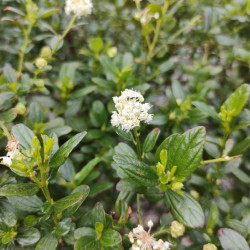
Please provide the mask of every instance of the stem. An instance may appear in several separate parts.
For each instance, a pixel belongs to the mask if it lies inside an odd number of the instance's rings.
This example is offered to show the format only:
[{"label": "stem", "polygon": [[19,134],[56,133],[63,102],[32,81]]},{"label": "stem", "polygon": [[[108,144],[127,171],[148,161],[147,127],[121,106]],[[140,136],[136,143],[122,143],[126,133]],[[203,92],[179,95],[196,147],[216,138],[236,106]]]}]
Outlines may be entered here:
[{"label": "stem", "polygon": [[3,131],[5,136],[6,136],[9,141],[13,140],[12,139],[12,138],[6,126],[5,126],[3,121],[0,121],[0,127],[1,127]]},{"label": "stem", "polygon": [[73,26],[74,23],[77,17],[75,14],[71,19],[70,22],[64,32],[62,36],[60,36],[52,51],[51,57],[52,56],[53,56],[62,40],[64,39]]},{"label": "stem", "polygon": [[139,139],[140,133],[138,133],[138,132],[135,127],[133,130],[136,141],[134,141],[135,147],[136,145],[137,155],[139,160],[142,160],[142,157],[141,144]]},{"label": "stem", "polygon": [[143,225],[143,222],[141,214],[140,198],[140,194],[137,194],[137,211],[139,220],[139,224],[142,225]]},{"label": "stem", "polygon": [[233,157],[226,156],[219,158],[211,160],[202,161],[200,162],[203,166],[204,165],[212,163],[226,162],[231,161],[235,159],[240,158],[243,156],[241,155],[237,155],[235,156],[231,156]]},{"label": "stem", "polygon": [[24,42],[21,48],[19,53],[18,70],[18,74],[19,76],[22,72],[24,59],[26,49],[29,43],[29,38],[32,28],[33,24],[31,23],[30,23],[26,31],[25,29],[23,30],[24,34]]},{"label": "stem", "polygon": [[157,232],[156,232],[152,235],[153,237],[163,235],[161,234],[166,234],[170,233],[170,230],[168,229],[161,229]]}]

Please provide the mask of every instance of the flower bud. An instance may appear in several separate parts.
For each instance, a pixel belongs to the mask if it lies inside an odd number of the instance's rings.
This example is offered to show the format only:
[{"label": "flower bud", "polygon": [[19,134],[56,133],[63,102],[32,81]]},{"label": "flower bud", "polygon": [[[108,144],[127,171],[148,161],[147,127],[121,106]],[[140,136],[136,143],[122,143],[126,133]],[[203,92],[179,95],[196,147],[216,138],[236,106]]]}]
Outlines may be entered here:
[{"label": "flower bud", "polygon": [[45,80],[40,79],[35,81],[35,85],[39,88],[43,88],[45,84],[44,81]]},{"label": "flower bud", "polygon": [[47,61],[43,58],[37,58],[35,64],[39,70],[40,70],[44,69],[47,65]]},{"label": "flower bud", "polygon": [[185,229],[184,225],[180,223],[177,221],[173,221],[171,224],[170,230],[172,237],[176,238],[183,235],[185,231]]},{"label": "flower bud", "polygon": [[203,245],[203,250],[217,250],[217,248],[214,244],[210,243],[209,243],[205,245]]},{"label": "flower bud", "polygon": [[183,184],[180,182],[174,182],[172,185],[172,190],[173,190],[177,191],[182,189],[183,188]]},{"label": "flower bud", "polygon": [[26,110],[26,108],[24,104],[20,102],[16,105],[15,109],[16,108],[18,114],[23,115],[25,114]]},{"label": "flower bud", "polygon": [[117,48],[115,47],[110,47],[112,48],[108,49],[107,54],[110,58],[112,58],[116,56],[117,54]]},{"label": "flower bud", "polygon": [[42,58],[49,58],[50,57],[52,52],[50,47],[48,46],[44,46],[41,50],[41,52],[40,53]]},{"label": "flower bud", "polygon": [[169,115],[169,119],[172,120],[174,120],[176,117],[174,112],[171,112]]},{"label": "flower bud", "polygon": [[176,102],[179,107],[182,103],[182,99],[178,98],[177,100],[176,98]]},{"label": "flower bud", "polygon": [[191,196],[197,200],[199,200],[200,196],[199,193],[195,190],[191,190],[190,192]]}]

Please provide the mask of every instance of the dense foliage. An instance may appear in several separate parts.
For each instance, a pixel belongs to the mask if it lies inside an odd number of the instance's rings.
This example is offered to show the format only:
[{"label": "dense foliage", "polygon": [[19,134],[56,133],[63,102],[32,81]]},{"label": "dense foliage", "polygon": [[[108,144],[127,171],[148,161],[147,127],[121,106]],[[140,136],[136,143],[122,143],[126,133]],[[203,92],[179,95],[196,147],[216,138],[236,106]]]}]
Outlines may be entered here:
[{"label": "dense foliage", "polygon": [[81,250],[110,249],[163,249],[249,250],[250,220],[249,176],[250,170],[249,137],[250,113],[249,99],[250,33],[250,2],[246,0],[177,0],[92,0],[67,0],[67,9],[63,0],[1,0],[0,5],[1,14],[0,31],[0,139],[1,159],[0,178],[0,249],[34,249],[38,250],[71,249]]}]

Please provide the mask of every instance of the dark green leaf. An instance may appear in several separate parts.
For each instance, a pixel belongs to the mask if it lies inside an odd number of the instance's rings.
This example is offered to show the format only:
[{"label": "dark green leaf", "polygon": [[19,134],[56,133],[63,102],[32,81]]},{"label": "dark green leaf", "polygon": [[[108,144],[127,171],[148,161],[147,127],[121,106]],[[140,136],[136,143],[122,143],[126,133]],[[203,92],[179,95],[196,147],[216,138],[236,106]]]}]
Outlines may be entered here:
[{"label": "dark green leaf", "polygon": [[165,194],[165,201],[168,208],[176,219],[180,222],[189,227],[194,228],[202,228],[204,225],[204,218],[205,220],[204,214],[200,205],[192,196],[185,192],[183,192],[183,195],[180,194],[168,189]]},{"label": "dark green leaf", "polygon": [[117,247],[114,249],[123,249],[121,243],[122,239],[120,234],[116,231],[112,229],[108,228],[110,229],[108,229],[104,231],[100,240],[102,246],[105,247]]},{"label": "dark green leaf", "polygon": [[219,239],[223,249],[228,250],[249,250],[249,248],[248,244],[242,235],[235,231],[227,228],[221,228],[218,232]]},{"label": "dark green leaf", "polygon": [[153,187],[157,185],[158,183],[158,176],[155,170],[154,171],[151,167],[144,163],[136,159],[126,156],[114,156],[114,160],[119,167],[125,172],[128,177],[137,183],[141,185],[149,187]]},{"label": "dark green leaf", "polygon": [[91,236],[87,235],[87,236],[82,237],[78,240],[76,242],[74,246],[74,249],[77,250],[95,250],[100,249],[100,245],[98,241],[95,240],[97,239],[93,236]]},{"label": "dark green leaf", "polygon": [[38,243],[36,246],[35,250],[56,250],[58,243],[57,237],[54,235],[50,233],[50,234],[45,235]]},{"label": "dark green leaf", "polygon": [[57,168],[61,166],[66,160],[69,155],[72,151],[81,141],[86,134],[86,132],[81,132],[83,133],[78,133],[78,134],[74,136],[61,146],[53,156],[50,161],[49,164],[51,168]]},{"label": "dark green leaf", "polygon": [[35,184],[27,183],[21,183],[17,184],[9,184],[4,186],[0,188],[0,196],[4,196],[8,197],[13,196],[30,196],[34,195],[39,191],[39,187]]},{"label": "dark green leaf", "polygon": [[17,221],[17,217],[12,206],[5,200],[0,199],[0,222],[4,222],[6,225],[10,227],[14,227],[16,225]]},{"label": "dark green leaf", "polygon": [[156,143],[160,133],[160,129],[158,128],[154,129],[147,135],[147,136],[143,144],[143,151],[144,153],[148,153],[148,152],[152,151]]},{"label": "dark green leaf", "polygon": [[132,131],[126,132],[124,130],[120,129],[117,127],[113,127],[113,128],[118,135],[123,139],[126,141],[133,141],[134,137],[133,139],[133,134],[130,132]]},{"label": "dark green leaf", "polygon": [[248,230],[247,226],[242,223],[241,221],[234,219],[230,219],[226,221],[226,223],[229,227],[243,235],[243,237],[245,237],[246,239],[248,231]]},{"label": "dark green leaf", "polygon": [[22,227],[18,232],[18,234],[16,239],[18,243],[22,246],[26,246],[34,244],[40,239],[40,231],[39,233],[38,229],[31,227]]},{"label": "dark green leaf", "polygon": [[90,186],[90,192],[89,196],[92,197],[95,195],[96,195],[105,191],[112,188],[113,187],[113,183],[109,181],[102,181],[95,183],[91,185]]}]

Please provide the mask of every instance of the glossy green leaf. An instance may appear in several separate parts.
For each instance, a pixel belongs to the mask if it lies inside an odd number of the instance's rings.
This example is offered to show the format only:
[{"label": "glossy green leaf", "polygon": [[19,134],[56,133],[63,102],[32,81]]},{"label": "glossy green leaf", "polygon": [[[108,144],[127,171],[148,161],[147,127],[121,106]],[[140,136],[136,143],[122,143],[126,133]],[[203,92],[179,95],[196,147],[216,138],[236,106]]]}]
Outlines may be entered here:
[{"label": "glossy green leaf", "polygon": [[157,150],[156,155],[156,159],[159,159],[159,154],[162,149],[166,149],[168,152],[168,160],[167,167],[170,171],[175,165],[177,168],[175,175],[177,177],[185,177],[189,175],[200,165],[200,161],[202,160],[203,150],[204,145],[205,141],[206,132],[204,127],[196,127],[188,131],[181,135],[173,135],[168,138],[161,144]]},{"label": "glossy green leaf", "polygon": [[78,133],[78,134],[74,136],[65,143],[58,149],[49,162],[49,166],[52,168],[57,168],[61,166],[66,160],[69,155],[76,146],[80,143],[83,138],[87,133],[85,132],[81,132],[83,133]]},{"label": "glossy green leaf", "polygon": [[63,214],[65,215],[63,216],[69,216],[73,215],[82,204],[84,202],[88,195],[90,191],[89,186],[85,185],[81,185],[79,186],[72,191],[72,194],[78,193],[82,193],[80,194],[82,195],[80,200],[78,200],[78,202],[71,206],[66,209]]},{"label": "glossy green leaf", "polygon": [[158,176],[155,170],[154,171],[151,167],[144,163],[136,159],[126,156],[114,156],[114,160],[117,165],[125,172],[128,178],[139,184],[144,186],[153,187],[157,185],[158,183]]},{"label": "glossy green leaf", "polygon": [[221,120],[221,118],[217,112],[210,106],[209,106],[206,104],[202,102],[196,101],[192,102],[192,104],[197,108],[204,114],[207,116],[210,116],[215,119],[219,121]]},{"label": "glossy green leaf", "polygon": [[126,132],[125,131],[120,129],[117,127],[113,127],[113,128],[117,134],[119,136],[126,141],[133,141],[134,137],[133,139],[133,134],[130,132],[132,131]]},{"label": "glossy green leaf", "polygon": [[102,38],[98,37],[96,38],[90,38],[90,46],[93,51],[98,54],[102,49],[103,47],[103,42]]},{"label": "glossy green leaf", "polygon": [[91,172],[98,163],[101,162],[102,159],[99,157],[97,157],[93,159],[84,166],[75,176],[75,180],[77,184],[79,184],[83,182],[83,181]]},{"label": "glossy green leaf", "polygon": [[42,202],[39,197],[35,195],[33,196],[16,196],[8,197],[9,202],[17,209],[23,211],[31,213],[35,213],[40,211],[41,210]]},{"label": "glossy green leaf", "polygon": [[147,136],[143,144],[143,145],[142,149],[144,153],[148,153],[148,152],[152,151],[156,143],[160,133],[160,129],[158,128],[154,129],[147,135]]},{"label": "glossy green leaf", "polygon": [[4,186],[0,188],[0,196],[4,196],[8,197],[13,196],[30,196],[34,195],[39,191],[39,187],[35,184],[27,183],[21,183],[17,184],[9,184]]},{"label": "glossy green leaf", "polygon": [[107,190],[112,188],[114,184],[112,182],[108,181],[102,181],[95,183],[91,185],[90,186],[90,192],[89,196],[92,197]]},{"label": "glossy green leaf", "polygon": [[116,231],[110,228],[106,230],[102,233],[102,236],[100,240],[102,246],[105,247],[117,247],[114,249],[123,249],[121,243],[122,239],[120,234]]},{"label": "glossy green leaf", "polygon": [[250,92],[250,88],[249,84],[244,84],[242,85],[236,89],[236,91],[227,99],[223,105],[228,113],[233,117],[237,116],[242,110],[246,103],[248,99]]},{"label": "glossy green leaf", "polygon": [[71,226],[71,219],[69,218],[67,218],[63,220],[58,223],[55,228],[55,234],[58,236],[63,236],[67,235],[70,230]]},{"label": "glossy green leaf", "polygon": [[75,193],[72,193],[69,195],[55,202],[53,206],[54,208],[55,213],[59,213],[63,212],[63,211],[79,202],[83,199],[83,194],[79,192]]},{"label": "glossy green leaf", "polygon": [[221,244],[224,250],[249,250],[249,248],[248,244],[242,235],[241,235],[237,232],[231,229],[225,228],[221,228],[218,232],[218,236]]},{"label": "glossy green leaf", "polygon": [[78,240],[75,242],[74,249],[77,250],[95,250],[100,249],[100,244],[96,239],[94,236],[90,236],[89,235],[82,237]]},{"label": "glossy green leaf", "polygon": [[58,243],[57,237],[54,235],[50,233],[46,235],[38,242],[38,244],[36,246],[35,250],[56,250]]},{"label": "glossy green leaf", "polygon": [[105,107],[101,101],[94,101],[92,104],[91,111],[97,123],[101,126],[104,124],[106,124],[108,117],[107,111],[106,111]]},{"label": "glossy green leaf", "polygon": [[194,228],[203,228],[204,224],[205,217],[202,209],[200,205],[192,196],[185,192],[183,192],[183,195],[180,194],[169,189],[168,189],[165,194],[165,201],[168,208],[171,212],[174,217],[180,222],[189,227]]},{"label": "glossy green leaf", "polygon": [[87,236],[91,236],[96,237],[96,234],[94,229],[89,227],[83,227],[76,229],[74,232],[74,238],[77,240],[81,238],[82,237]]},{"label": "glossy green leaf", "polygon": [[22,246],[26,246],[35,244],[40,238],[40,233],[38,229],[31,227],[22,227],[18,232],[17,238],[16,239],[18,243]]},{"label": "glossy green leaf", "polygon": [[242,222],[238,220],[234,219],[230,219],[226,221],[226,224],[232,229],[238,232],[244,237],[246,238],[247,237],[248,229],[246,225]]},{"label": "glossy green leaf", "polygon": [[250,136],[249,136],[242,141],[236,144],[229,153],[230,156],[238,155],[243,153],[245,151],[250,147]]},{"label": "glossy green leaf", "polygon": [[25,149],[29,149],[33,147],[32,142],[33,137],[35,137],[35,135],[32,130],[29,129],[29,128],[22,124],[17,124],[12,128],[12,132],[16,139],[19,143],[22,148]]},{"label": "glossy green leaf", "polygon": [[16,225],[17,221],[17,216],[14,211],[13,207],[10,205],[8,201],[1,199],[0,200],[0,222],[4,222],[7,226],[12,227],[14,227]]},{"label": "glossy green leaf", "polygon": [[99,222],[103,224],[104,226],[106,223],[106,221],[105,212],[102,204],[98,202],[93,209],[92,209],[90,218],[93,226],[94,227],[97,222]]}]

